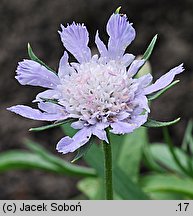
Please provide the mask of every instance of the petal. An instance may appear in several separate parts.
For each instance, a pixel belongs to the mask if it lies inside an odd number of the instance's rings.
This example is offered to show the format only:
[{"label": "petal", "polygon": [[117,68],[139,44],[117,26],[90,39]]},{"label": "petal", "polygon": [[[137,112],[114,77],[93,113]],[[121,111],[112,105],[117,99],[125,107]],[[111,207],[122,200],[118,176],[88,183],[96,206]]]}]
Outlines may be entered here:
[{"label": "petal", "polygon": [[61,113],[65,113],[65,111],[64,107],[60,106],[60,105],[48,102],[42,102],[38,103],[38,108],[47,113],[52,114]]},{"label": "petal", "polygon": [[87,62],[91,59],[91,52],[88,46],[89,37],[88,32],[86,28],[83,24],[77,24],[73,23],[73,24],[67,26],[66,28],[62,25],[61,24],[62,31],[60,32],[59,30],[59,33],[61,37],[61,39],[65,48],[74,55],[74,56],[80,63]]},{"label": "petal", "polygon": [[175,76],[176,75],[184,71],[183,64],[180,65],[172,69],[167,73],[159,78],[155,83],[145,88],[145,95],[150,94],[164,88],[172,82]]},{"label": "petal", "polygon": [[100,140],[104,140],[105,142],[109,143],[109,142],[107,138],[106,132],[103,128],[103,130],[99,129],[96,127],[92,130],[93,135],[97,136]]},{"label": "petal", "polygon": [[147,113],[146,113],[143,115],[132,116],[132,118],[128,121],[130,122],[123,122],[119,121],[111,124],[112,129],[113,128],[110,132],[114,133],[115,134],[121,134],[130,133],[134,131],[134,130],[138,128],[142,125],[147,121]]},{"label": "petal", "polygon": [[138,72],[141,67],[145,62],[144,60],[134,60],[130,66],[128,70],[128,73],[129,77],[132,77]]},{"label": "petal", "polygon": [[88,142],[91,136],[91,131],[89,127],[84,127],[84,128],[78,131],[72,138],[68,137],[68,136],[61,139],[58,143],[56,149],[59,152],[65,154],[69,152],[74,152],[74,151],[82,146]]},{"label": "petal", "polygon": [[139,84],[139,88],[142,89],[149,85],[152,81],[153,78],[151,74],[147,74],[145,75],[144,75],[137,79],[137,81]]},{"label": "petal", "polygon": [[63,78],[64,80],[66,75],[70,75],[74,72],[73,68],[69,65],[68,60],[68,53],[65,51],[61,59],[60,60],[59,64],[58,75],[61,80],[62,80]]},{"label": "petal", "polygon": [[115,134],[122,134],[129,133],[133,132],[133,131],[136,127],[136,125],[126,122],[118,121],[119,122],[111,123],[112,130],[109,131]]},{"label": "petal", "polygon": [[57,75],[50,71],[45,67],[34,61],[30,60],[23,60],[23,61],[18,63],[18,66],[16,72],[17,74],[15,78],[17,79],[20,84],[25,85],[39,86],[47,88],[55,88],[59,83],[59,79]]},{"label": "petal", "polygon": [[131,120],[130,121],[131,123],[136,125],[136,128],[138,128],[144,124],[147,120],[148,115],[146,111],[146,113],[142,115],[137,115],[135,116],[133,115]]},{"label": "petal", "polygon": [[77,129],[82,129],[84,126],[84,122],[80,120],[80,121],[73,122],[71,125],[72,128]]},{"label": "petal", "polygon": [[136,57],[132,54],[130,54],[126,53],[121,59],[121,60],[126,67],[127,67],[132,63],[135,58]]},{"label": "petal", "polygon": [[10,111],[11,111],[24,117],[35,120],[48,121],[62,120],[67,119],[67,116],[65,114],[59,113],[49,113],[41,112],[40,110],[31,108],[31,107],[26,106],[22,105],[16,105],[18,106],[13,106],[9,108],[6,109]]},{"label": "petal", "polygon": [[134,40],[135,36],[135,31],[134,29],[127,19],[126,15],[114,14],[110,17],[110,18],[107,24],[107,32],[110,37],[109,39],[108,46],[108,50],[110,55],[112,59],[116,59],[122,57],[123,53],[124,55],[125,50],[130,43]]},{"label": "petal", "polygon": [[108,53],[107,49],[105,45],[101,39],[99,37],[98,30],[95,37],[95,42],[99,51],[100,55],[103,57],[107,57],[108,56],[107,52]]},{"label": "petal", "polygon": [[51,89],[44,91],[40,93],[37,95],[35,100],[32,101],[35,102],[42,101],[41,97],[42,98],[47,99],[59,99],[60,95],[60,92],[56,90],[52,89]]},{"label": "petal", "polygon": [[93,126],[91,126],[92,134],[96,136],[101,140],[103,140],[107,142],[108,143],[109,143],[106,133],[105,128],[108,127],[108,124],[102,123],[98,123]]},{"label": "petal", "polygon": [[131,114],[125,111],[121,111],[117,116],[117,118],[120,122],[121,121],[129,117],[130,115]]}]

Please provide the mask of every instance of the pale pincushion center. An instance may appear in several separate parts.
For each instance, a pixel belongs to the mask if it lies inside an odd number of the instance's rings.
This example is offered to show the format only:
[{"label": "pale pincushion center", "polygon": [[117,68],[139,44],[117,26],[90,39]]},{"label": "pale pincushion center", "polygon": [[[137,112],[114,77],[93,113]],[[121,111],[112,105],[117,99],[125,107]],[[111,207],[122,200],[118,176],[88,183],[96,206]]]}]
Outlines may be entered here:
[{"label": "pale pincushion center", "polygon": [[107,64],[101,64],[94,62],[92,62],[80,65],[80,67],[70,75],[66,75],[62,81],[62,85],[60,86],[61,98],[60,103],[66,108],[67,112],[84,116],[86,120],[87,119],[91,118],[95,115],[105,116],[109,113],[116,115],[117,114],[124,110],[132,111],[132,106],[130,103],[134,97],[134,92],[133,79],[129,78],[127,74],[126,68],[122,65],[117,65],[113,60]]}]

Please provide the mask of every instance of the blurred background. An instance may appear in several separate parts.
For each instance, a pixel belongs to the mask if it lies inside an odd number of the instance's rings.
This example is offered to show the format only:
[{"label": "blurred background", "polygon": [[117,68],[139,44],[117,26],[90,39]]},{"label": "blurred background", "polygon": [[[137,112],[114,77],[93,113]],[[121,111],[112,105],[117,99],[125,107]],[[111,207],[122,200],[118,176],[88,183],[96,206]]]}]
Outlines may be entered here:
[{"label": "blurred background", "polygon": [[[170,132],[176,145],[180,143],[188,120],[193,116],[193,105],[192,101],[193,95],[193,62],[192,58],[193,44],[193,0],[176,0],[175,2],[171,0],[126,0],[122,1],[102,0],[49,0],[45,1],[35,0],[0,0],[0,95],[0,152],[12,149],[25,148],[23,144],[24,137],[40,143],[50,151],[57,155],[59,155],[55,150],[55,146],[58,140],[64,135],[59,127],[51,130],[37,133],[33,132],[28,132],[28,128],[42,126],[44,122],[38,122],[26,119],[6,111],[6,107],[18,104],[30,105],[36,94],[43,89],[36,87],[22,86],[14,79],[17,62],[27,57],[27,44],[29,41],[37,56],[54,69],[57,69],[59,60],[64,50],[57,31],[59,30],[61,24],[71,23],[73,21],[85,23],[90,33],[90,46],[95,52],[94,42],[94,38],[97,28],[105,42],[108,40],[105,30],[106,24],[108,19],[118,6],[122,6],[121,12],[128,15],[130,22],[133,22],[137,33],[137,37],[128,50],[135,55],[143,54],[147,46],[154,35],[158,33],[158,41],[150,60],[152,66],[154,78],[156,79],[173,67],[183,62],[186,70],[180,77],[180,83],[152,104],[152,110],[151,115],[154,119],[161,120],[172,120],[180,116],[182,120],[177,125],[170,127]],[[65,177],[38,171],[11,171],[4,173],[0,173],[0,199],[69,199],[79,193],[75,186],[77,179],[73,178]],[[149,129],[150,140],[155,141],[162,141],[162,131],[159,129]],[[59,156],[66,160],[71,160],[71,154],[64,156]]]}]

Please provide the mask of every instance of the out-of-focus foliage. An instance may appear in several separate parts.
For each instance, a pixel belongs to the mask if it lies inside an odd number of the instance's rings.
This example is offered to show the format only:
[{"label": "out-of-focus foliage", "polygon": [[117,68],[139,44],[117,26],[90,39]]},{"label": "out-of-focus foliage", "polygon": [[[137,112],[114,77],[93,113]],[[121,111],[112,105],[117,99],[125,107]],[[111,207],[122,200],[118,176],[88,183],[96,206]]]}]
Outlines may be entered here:
[{"label": "out-of-focus foliage", "polygon": [[[149,143],[148,140],[147,128],[143,127],[136,130],[131,134],[122,136],[114,135],[110,136],[113,153],[113,169],[114,189],[115,199],[174,199],[193,199],[193,193],[193,162],[192,156],[193,144],[193,139],[192,132],[193,124],[190,120],[185,133],[182,148],[174,147],[167,143],[172,138],[165,137],[165,143]],[[0,171],[4,172],[11,169],[37,169],[62,175],[70,175],[83,177],[77,184],[78,189],[89,199],[104,199],[104,192],[103,177],[104,173],[103,162],[103,153],[100,144],[95,143],[91,145],[90,149],[83,157],[86,162],[91,168],[73,165],[50,153],[44,148],[38,144],[27,140],[26,145],[31,151],[18,150],[8,151],[0,154]],[[71,129],[68,124],[61,128],[72,137],[76,130]],[[142,165],[149,171],[141,172]]]}]

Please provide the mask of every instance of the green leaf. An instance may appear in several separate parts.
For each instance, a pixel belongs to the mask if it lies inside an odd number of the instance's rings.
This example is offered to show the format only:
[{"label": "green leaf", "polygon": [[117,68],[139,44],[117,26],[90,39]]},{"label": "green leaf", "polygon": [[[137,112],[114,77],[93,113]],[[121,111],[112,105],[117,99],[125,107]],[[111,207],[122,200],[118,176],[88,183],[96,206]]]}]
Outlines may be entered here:
[{"label": "green leaf", "polygon": [[169,85],[163,89],[156,93],[148,96],[147,97],[149,101],[157,99],[159,97],[167,91],[178,83],[180,82],[180,80],[176,80]]},{"label": "green leaf", "polygon": [[189,148],[190,149],[192,154],[193,154],[193,140],[192,136],[193,126],[193,121],[191,120],[189,120],[188,125],[187,125],[183,140],[182,145],[182,149],[187,152],[188,150],[188,146]]},{"label": "green leaf", "polygon": [[55,71],[48,66],[35,55],[29,43],[28,44],[28,54],[31,60],[35,61],[40,64],[44,66],[49,70],[55,73]]},{"label": "green leaf", "polygon": [[61,173],[60,170],[57,165],[56,165],[45,160],[40,156],[33,153],[30,153],[26,151],[12,150],[13,151],[8,151],[0,154],[0,172],[16,169],[36,169],[53,172],[57,173]]},{"label": "green leaf", "polygon": [[150,195],[151,200],[183,200],[184,198],[185,197],[181,194],[169,192],[161,191],[162,192],[158,191],[151,191],[153,192],[148,192],[149,197]]},{"label": "green leaf", "polygon": [[71,137],[75,135],[77,131],[76,129],[75,131],[75,129],[71,127],[71,123],[66,123],[68,124],[63,124],[61,127],[63,131],[65,134],[66,135],[70,136]]},{"label": "green leaf", "polygon": [[92,137],[91,140],[86,144],[81,147],[77,150],[77,154],[76,155],[71,162],[74,163],[75,162],[84,156],[88,151],[93,143]]},{"label": "green leaf", "polygon": [[46,161],[47,161],[57,166],[60,171],[61,174],[65,174],[79,176],[91,177],[96,176],[96,173],[94,169],[90,168],[83,167],[81,166],[73,165],[64,160],[60,159],[62,158],[57,157],[50,153],[44,148],[38,144],[31,141],[26,141],[26,144],[28,148],[41,157]]},{"label": "green leaf", "polygon": [[115,191],[122,199],[127,200],[147,200],[148,198],[148,197],[136,183],[133,183],[133,182],[119,167],[115,167],[113,171],[114,173],[114,182],[113,180],[114,185],[114,189]]},{"label": "green leaf", "polygon": [[58,99],[54,99],[44,98],[40,97],[40,98],[43,102],[47,102],[51,103],[58,104]]},{"label": "green leaf", "polygon": [[126,138],[124,137],[128,135],[120,135],[111,133],[109,133],[109,137],[112,148],[112,157],[114,162],[117,163],[118,163],[117,157],[118,159],[122,146],[122,145],[125,139]]},{"label": "green leaf", "polygon": [[[178,166],[184,173],[184,174],[188,176],[193,177],[192,166],[192,162],[187,156],[187,164],[188,166],[184,166],[181,162],[179,157],[176,153],[175,148],[170,135],[166,126],[164,129],[163,127],[163,131],[164,139],[167,144],[169,148],[170,153],[175,162]],[[189,169],[190,167],[191,169],[190,171]],[[186,168],[188,167],[188,169]]]},{"label": "green leaf", "polygon": [[182,195],[184,196],[184,199],[189,198],[193,198],[193,181],[187,178],[181,178],[171,174],[172,175],[149,175],[145,177],[142,177],[141,185],[146,193],[157,192],[163,192],[168,193],[166,192]]},{"label": "green leaf", "polygon": [[[184,175],[184,173],[181,169],[176,163],[170,152],[169,147],[165,144],[161,143],[157,144],[157,143],[155,144],[151,144],[149,147],[149,149],[154,160],[155,161],[163,167],[164,170],[168,170],[172,172],[175,172],[179,174]],[[183,167],[186,167],[187,165],[188,157],[181,149],[174,147],[174,149],[175,153]]]},{"label": "green leaf", "polygon": [[157,38],[157,33],[153,38],[149,45],[142,58],[146,61],[148,60],[152,52],[156,42]]},{"label": "green leaf", "polygon": [[72,122],[72,119],[68,119],[68,120],[63,121],[55,123],[54,123],[50,125],[43,126],[34,128],[30,128],[29,131],[41,131],[56,127],[60,126],[67,123]]},{"label": "green leaf", "polygon": [[104,161],[103,152],[101,148],[100,149],[101,145],[99,144],[100,145],[93,144],[87,154],[85,155],[84,156],[85,161],[92,167],[95,169],[98,175],[103,177],[104,175]]},{"label": "green leaf", "polygon": [[143,156],[143,158],[145,166],[148,167],[149,170],[151,170],[161,173],[167,171],[158,163],[157,162],[154,158],[150,149],[151,147],[151,145],[149,143],[145,145],[143,151],[144,158]]},{"label": "green leaf", "polygon": [[[133,182],[118,166],[114,166],[113,173],[113,175],[114,189],[117,195],[123,199],[148,199],[148,198],[143,192],[137,184],[133,183]],[[104,161],[102,149],[95,145],[92,145],[91,148],[88,153],[84,157],[86,161],[91,167],[95,168],[99,176],[102,178],[104,177]]]},{"label": "green leaf", "polygon": [[93,200],[103,200],[105,196],[104,195],[104,185],[102,179],[98,178],[84,178],[84,179],[79,181],[77,185],[78,189],[83,193],[90,199]]},{"label": "green leaf", "polygon": [[123,136],[124,138],[123,142],[121,143],[120,143],[119,147],[121,150],[117,159],[118,165],[123,172],[127,175],[134,181],[137,181],[138,179],[140,167],[140,163],[142,158],[142,152],[144,145],[148,143],[147,130],[147,128],[142,127],[137,129],[134,132]]},{"label": "green leaf", "polygon": [[147,121],[143,126],[148,127],[157,127],[155,128],[159,127],[163,127],[168,126],[175,124],[180,121],[180,118],[178,118],[172,121],[166,122],[160,122],[155,120],[149,119]]},{"label": "green leaf", "polygon": [[[105,198],[104,189],[105,191],[103,179],[99,178],[85,178],[81,180],[80,180],[77,185],[78,189],[90,199],[93,200],[104,200]],[[114,200],[121,200],[121,197],[114,192]]]},{"label": "green leaf", "polygon": [[121,6],[117,8],[115,12],[115,14],[119,14],[120,12]]}]

